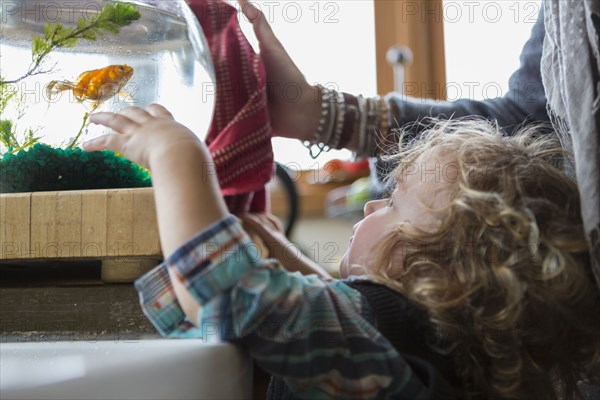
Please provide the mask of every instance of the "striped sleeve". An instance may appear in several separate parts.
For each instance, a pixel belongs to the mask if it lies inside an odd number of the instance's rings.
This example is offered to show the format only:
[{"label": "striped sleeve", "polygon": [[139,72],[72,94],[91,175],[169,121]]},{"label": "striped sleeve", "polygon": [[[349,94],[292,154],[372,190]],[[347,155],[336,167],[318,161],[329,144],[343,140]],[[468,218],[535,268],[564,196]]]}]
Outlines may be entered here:
[{"label": "striped sleeve", "polygon": [[166,264],[164,262],[137,280],[134,284],[139,296],[142,310],[160,334],[164,337],[169,337],[172,332],[184,332],[194,328],[194,325],[188,320],[178,302],[170,280]]},{"label": "striped sleeve", "polygon": [[[357,291],[340,281],[323,279],[315,275],[304,276],[299,273],[288,273],[275,260],[264,260],[234,217],[228,217],[199,234],[178,250],[161,266],[136,282],[146,314],[163,335],[171,337],[201,337],[208,340],[212,337],[244,345],[259,365],[272,374],[283,377],[288,385],[301,398],[345,398],[349,399],[384,398],[417,399],[425,388],[393,346],[370,324],[372,316],[366,299]],[[199,325],[195,327],[179,314],[181,310],[166,283],[159,291],[157,282],[169,279],[164,270],[172,269],[201,306],[198,317]]]}]

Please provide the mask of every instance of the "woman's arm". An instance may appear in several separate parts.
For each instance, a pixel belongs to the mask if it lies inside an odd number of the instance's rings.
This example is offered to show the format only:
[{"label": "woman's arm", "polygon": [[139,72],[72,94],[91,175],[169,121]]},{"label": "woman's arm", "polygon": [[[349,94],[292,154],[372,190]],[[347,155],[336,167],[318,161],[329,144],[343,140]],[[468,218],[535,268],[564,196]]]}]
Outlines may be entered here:
[{"label": "woman's arm", "polygon": [[[520,58],[521,64],[518,70],[514,72],[509,81],[509,91],[501,97],[481,101],[465,98],[454,101],[436,101],[412,98],[400,93],[389,93],[385,98],[389,108],[387,126],[395,128],[419,121],[426,117],[453,118],[468,116],[480,116],[497,121],[507,132],[511,133],[524,124],[550,121],[546,109],[546,98],[541,77],[540,66],[545,30],[541,11],[530,38],[523,48]],[[269,96],[269,106],[271,123],[275,135],[307,141],[314,140],[322,113],[319,89],[309,84],[273,32],[265,16],[246,0],[239,0],[242,10],[253,25],[254,30],[259,41],[261,56],[267,72],[267,80],[270,87],[277,88],[293,82],[302,92],[299,101],[291,102],[275,89]],[[354,133],[345,147],[353,151],[359,151],[359,140]],[[346,124],[350,129],[356,131],[354,125]],[[419,127],[415,126],[414,134],[418,132]]]}]

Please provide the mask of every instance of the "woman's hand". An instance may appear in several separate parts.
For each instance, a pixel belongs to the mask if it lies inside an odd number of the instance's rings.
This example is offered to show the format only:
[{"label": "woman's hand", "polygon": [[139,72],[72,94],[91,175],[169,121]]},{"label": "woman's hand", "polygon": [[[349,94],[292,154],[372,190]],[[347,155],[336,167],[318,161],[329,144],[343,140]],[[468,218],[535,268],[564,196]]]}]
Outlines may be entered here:
[{"label": "woman's hand", "polygon": [[[302,140],[309,140],[313,138],[319,123],[321,104],[318,98],[318,90],[307,82],[304,76],[294,63],[281,43],[274,34],[264,14],[247,0],[238,0],[244,14],[252,24],[260,47],[260,55],[266,68],[269,100],[269,108],[271,124],[274,131],[274,135]],[[295,96],[291,98],[286,94],[286,90],[291,85],[299,89],[301,94],[299,101]]]},{"label": "woman's hand", "polygon": [[302,254],[302,252],[292,243],[288,240],[283,231],[281,223],[276,217],[269,213],[259,214],[254,214],[246,213],[238,216],[242,221],[244,228],[251,234],[258,236],[266,246],[269,252],[269,257],[279,260],[287,270],[293,272],[298,271],[305,275],[316,274],[326,278],[331,278],[330,274],[326,272],[323,268]]},{"label": "woman's hand", "polygon": [[129,160],[148,168],[152,169],[152,160],[157,159],[169,152],[174,152],[187,146],[192,145],[201,149],[205,146],[189,129],[175,121],[171,113],[161,105],[154,104],[144,109],[137,107],[129,107],[117,113],[103,112],[95,113],[90,116],[90,122],[106,126],[114,130],[118,134],[107,134],[83,143],[83,150],[90,151],[109,150],[121,153]]}]

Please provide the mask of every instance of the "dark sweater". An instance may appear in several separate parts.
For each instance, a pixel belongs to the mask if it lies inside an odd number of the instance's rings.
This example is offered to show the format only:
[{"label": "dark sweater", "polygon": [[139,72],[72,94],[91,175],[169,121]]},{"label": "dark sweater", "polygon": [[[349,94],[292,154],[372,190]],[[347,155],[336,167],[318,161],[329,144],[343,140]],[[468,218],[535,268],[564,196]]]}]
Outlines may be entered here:
[{"label": "dark sweater", "polygon": [[[429,390],[420,399],[442,400],[455,398],[450,387],[456,386],[458,381],[454,373],[453,362],[451,358],[434,352],[427,343],[427,339],[433,331],[433,326],[429,321],[426,313],[411,303],[401,294],[385,286],[368,281],[346,282],[351,287],[361,292],[367,299],[371,307],[371,311],[374,316],[374,325],[380,332],[408,362],[415,373]],[[283,379],[278,377],[273,377],[267,393],[267,399],[280,400],[297,399],[288,387]]]}]

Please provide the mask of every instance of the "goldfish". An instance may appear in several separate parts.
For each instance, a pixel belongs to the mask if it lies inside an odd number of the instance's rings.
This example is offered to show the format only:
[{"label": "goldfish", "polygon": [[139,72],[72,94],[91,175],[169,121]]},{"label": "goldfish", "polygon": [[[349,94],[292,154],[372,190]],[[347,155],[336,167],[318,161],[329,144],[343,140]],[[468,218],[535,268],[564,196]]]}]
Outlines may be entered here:
[{"label": "goldfish", "polygon": [[75,82],[67,81],[51,81],[46,86],[46,92],[49,100],[54,95],[64,91],[71,90],[78,102],[89,101],[93,101],[92,109],[94,110],[100,106],[103,102],[124,91],[124,87],[132,76],[134,71],[132,67],[125,65],[111,65],[100,69],[92,70],[81,73]]}]

